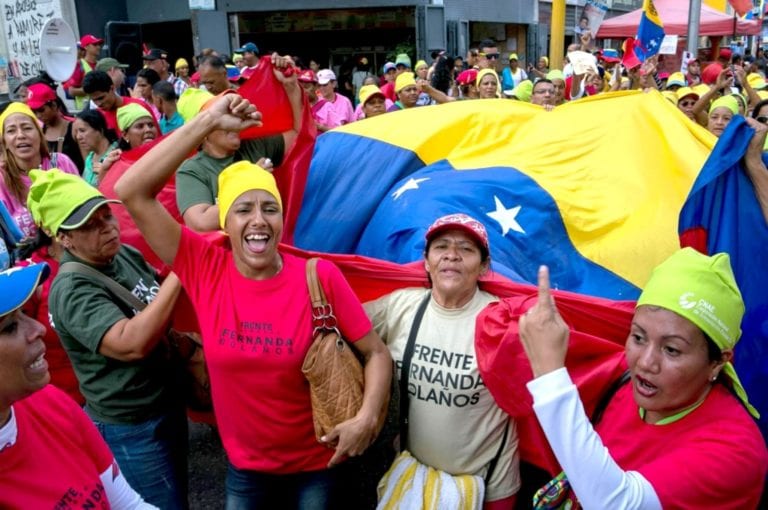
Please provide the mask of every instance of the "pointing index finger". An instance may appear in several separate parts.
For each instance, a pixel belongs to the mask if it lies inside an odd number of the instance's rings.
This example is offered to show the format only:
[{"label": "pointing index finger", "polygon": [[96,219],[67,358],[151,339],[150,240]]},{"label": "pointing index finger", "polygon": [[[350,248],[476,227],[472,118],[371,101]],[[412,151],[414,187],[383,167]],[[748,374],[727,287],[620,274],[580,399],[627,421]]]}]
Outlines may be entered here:
[{"label": "pointing index finger", "polygon": [[550,285],[549,270],[546,265],[540,265],[538,272],[538,304],[545,305],[551,305],[553,302],[550,292]]}]

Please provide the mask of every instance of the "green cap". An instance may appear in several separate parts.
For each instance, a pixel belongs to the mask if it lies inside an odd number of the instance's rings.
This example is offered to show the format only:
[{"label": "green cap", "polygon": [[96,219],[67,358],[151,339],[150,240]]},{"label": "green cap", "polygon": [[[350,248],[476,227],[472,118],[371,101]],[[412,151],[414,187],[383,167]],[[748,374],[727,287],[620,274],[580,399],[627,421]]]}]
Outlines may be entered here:
[{"label": "green cap", "polygon": [[[691,248],[684,248],[675,253],[654,269],[648,282],[637,302],[637,306],[648,305],[657,306],[671,311],[690,321],[701,329],[720,349],[733,349],[741,335],[740,324],[745,311],[745,306],[732,270],[728,254],[722,253],[707,257]],[[723,373],[730,379],[735,392],[753,416],[758,417],[757,411],[749,404],[746,393],[731,363],[727,363],[723,368]]]},{"label": "green cap", "polygon": [[198,114],[206,103],[214,97],[211,93],[204,90],[188,87],[181,95],[177,103],[177,111],[184,120],[186,122],[188,122]]},{"label": "green cap", "polygon": [[533,90],[533,83],[529,80],[523,80],[511,90],[511,95],[517,98],[518,100],[526,102],[530,102]]},{"label": "green cap", "polygon": [[548,72],[545,78],[551,81],[554,80],[558,80],[565,81],[565,76],[562,70],[557,69],[553,69]]},{"label": "green cap", "polygon": [[56,235],[62,229],[68,230],[78,228],[83,225],[98,208],[107,203],[120,203],[116,200],[108,200],[95,188],[91,186],[78,176],[65,173],[57,169],[51,169],[47,171],[37,169],[29,172],[29,176],[32,182],[27,199],[27,206],[31,213],[36,224],[51,235]]},{"label": "green cap", "polygon": [[108,57],[100,59],[96,64],[95,70],[107,72],[108,71],[115,67],[124,69],[130,67],[126,64],[122,64],[115,58]]}]

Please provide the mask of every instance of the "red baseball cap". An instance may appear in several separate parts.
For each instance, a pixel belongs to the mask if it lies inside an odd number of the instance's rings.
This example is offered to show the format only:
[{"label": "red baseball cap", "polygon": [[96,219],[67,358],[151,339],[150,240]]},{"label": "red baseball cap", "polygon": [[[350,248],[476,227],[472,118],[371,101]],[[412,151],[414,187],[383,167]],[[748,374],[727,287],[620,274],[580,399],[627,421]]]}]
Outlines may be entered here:
[{"label": "red baseball cap", "polygon": [[438,218],[428,229],[425,236],[427,243],[435,236],[439,233],[448,230],[462,230],[468,234],[483,248],[487,251],[489,250],[489,244],[487,232],[483,224],[477,220],[463,213],[455,213]]},{"label": "red baseball cap", "polygon": [[469,69],[463,71],[458,75],[456,80],[459,85],[463,85],[474,84],[477,78],[478,71],[474,69]]},{"label": "red baseball cap", "polygon": [[94,44],[99,45],[104,43],[103,39],[98,38],[91,34],[85,34],[80,40],[80,44],[84,49],[88,45]]},{"label": "red baseball cap", "polygon": [[311,69],[301,71],[298,77],[298,81],[308,83],[317,83],[317,78],[315,74]]},{"label": "red baseball cap", "polygon": [[28,87],[27,104],[31,110],[36,110],[48,103],[56,100],[56,93],[52,88],[43,83],[36,83]]}]

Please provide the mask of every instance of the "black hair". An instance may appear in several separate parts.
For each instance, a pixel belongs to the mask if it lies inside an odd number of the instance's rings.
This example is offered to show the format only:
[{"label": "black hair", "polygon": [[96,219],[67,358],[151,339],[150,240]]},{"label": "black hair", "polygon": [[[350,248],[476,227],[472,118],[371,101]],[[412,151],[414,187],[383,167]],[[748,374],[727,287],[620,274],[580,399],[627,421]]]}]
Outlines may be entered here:
[{"label": "black hair", "polygon": [[767,105],[768,105],[768,99],[764,99],[757,103],[754,107],[751,114],[751,117],[755,119],[759,116],[759,112],[761,108]]},{"label": "black hair", "polygon": [[705,339],[707,347],[708,359],[711,362],[722,362],[722,351],[715,343],[707,333],[702,330],[702,333]]},{"label": "black hair", "polygon": [[175,92],[174,88],[172,84],[163,80],[159,81],[153,85],[152,90],[153,95],[157,96],[161,98],[165,101],[176,101],[178,97]]},{"label": "black hair", "polygon": [[106,72],[95,70],[87,73],[84,78],[83,83],[83,89],[86,94],[92,94],[96,92],[108,92],[113,88],[114,84],[110,76]]},{"label": "black hair", "polygon": [[533,87],[535,90],[536,85],[540,84],[541,83],[546,83],[553,84],[554,87],[554,83],[550,80],[546,78],[543,78],[536,81]]},{"label": "black hair", "polygon": [[485,39],[480,42],[479,47],[480,48],[488,48],[497,47],[497,43],[491,39]]},{"label": "black hair", "polygon": [[81,111],[77,116],[77,118],[85,122],[93,129],[103,134],[109,141],[111,143],[118,139],[114,130],[108,128],[104,116],[97,110],[90,109]]},{"label": "black hair", "polygon": [[143,78],[148,82],[150,86],[153,86],[160,81],[160,77],[158,73],[154,70],[149,68],[143,68],[139,70],[136,76]]},{"label": "black hair", "polygon": [[204,65],[207,65],[215,69],[220,70],[226,72],[226,65],[224,61],[219,56],[211,55],[203,57],[199,60],[198,69]]},{"label": "black hair", "polygon": [[431,86],[440,91],[447,93],[451,85],[455,59],[444,56],[439,56],[435,64],[435,66],[431,81]]}]

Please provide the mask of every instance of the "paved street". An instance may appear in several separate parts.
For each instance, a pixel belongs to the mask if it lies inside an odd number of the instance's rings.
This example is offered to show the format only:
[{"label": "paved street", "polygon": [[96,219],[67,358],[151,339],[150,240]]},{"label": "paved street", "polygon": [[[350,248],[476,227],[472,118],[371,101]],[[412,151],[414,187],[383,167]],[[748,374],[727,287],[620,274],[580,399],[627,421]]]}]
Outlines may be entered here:
[{"label": "paved street", "polygon": [[224,484],[226,472],[226,457],[215,429],[209,425],[190,422],[189,431],[189,500],[191,510],[199,510],[220,509],[224,507]]}]

